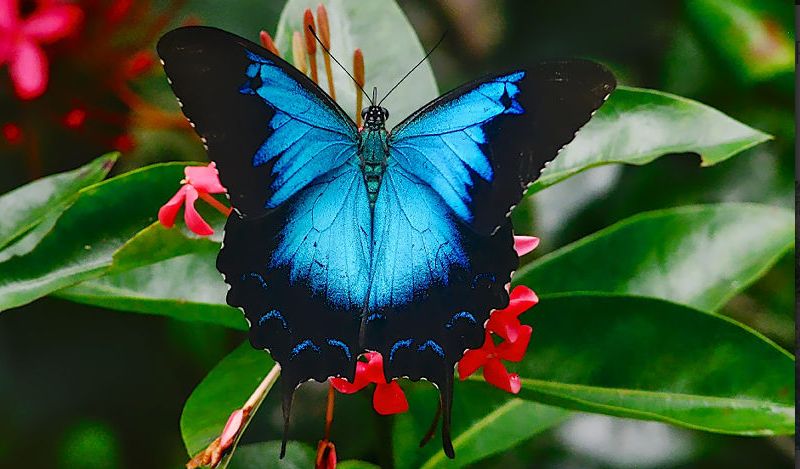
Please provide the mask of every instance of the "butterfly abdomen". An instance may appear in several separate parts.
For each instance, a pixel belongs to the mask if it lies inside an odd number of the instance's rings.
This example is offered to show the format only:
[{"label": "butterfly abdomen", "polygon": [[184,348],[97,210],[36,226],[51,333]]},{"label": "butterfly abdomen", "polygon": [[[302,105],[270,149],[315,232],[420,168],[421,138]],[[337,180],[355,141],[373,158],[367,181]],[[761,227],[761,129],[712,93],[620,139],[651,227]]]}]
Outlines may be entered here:
[{"label": "butterfly abdomen", "polygon": [[385,129],[379,130],[364,130],[361,134],[361,143],[359,147],[359,155],[361,167],[371,208],[373,208],[377,200],[382,179],[387,165],[388,153],[387,139],[388,135]]}]

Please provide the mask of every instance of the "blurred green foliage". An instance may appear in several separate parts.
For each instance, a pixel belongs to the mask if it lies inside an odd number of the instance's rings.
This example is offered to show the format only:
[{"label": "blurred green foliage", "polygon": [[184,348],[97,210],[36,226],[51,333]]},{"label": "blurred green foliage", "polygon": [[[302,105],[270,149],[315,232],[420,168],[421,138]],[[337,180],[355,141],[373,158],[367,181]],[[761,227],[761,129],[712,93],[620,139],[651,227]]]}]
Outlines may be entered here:
[{"label": "blurred green foliage", "polygon": [[[658,89],[710,105],[733,118],[718,134],[698,122],[677,126],[677,116],[663,119],[655,130],[669,128],[672,133],[654,154],[633,151],[625,161],[691,151],[708,156],[700,140],[744,132],[736,141],[712,141],[716,166],[701,169],[698,157],[662,158],[644,166],[608,166],[589,170],[535,194],[515,214],[516,229],[543,236],[542,254],[592,235],[523,269],[535,290],[541,280],[544,293],[565,288],[648,295],[716,311],[741,321],[787,348],[793,347],[794,273],[789,222],[794,190],[794,43],[791,6],[777,0],[733,0],[559,2],[440,0],[398,2],[424,44],[432,44],[445,29],[452,31],[430,62],[441,91],[489,72],[513,68],[556,56],[588,57],[609,65],[625,85]],[[12,467],[179,467],[187,459],[183,438],[192,453],[202,446],[268,370],[268,357],[241,344],[243,322],[238,312],[223,305],[224,283],[213,284],[216,243],[153,224],[156,208],[176,189],[181,166],[168,164],[85,188],[91,182],[68,184],[57,205],[60,236],[37,247],[34,264],[17,258],[0,266],[0,304],[13,307],[82,279],[88,280],[49,297],[2,313],[0,328],[0,465]],[[657,403],[612,402],[597,394],[608,387],[632,388],[692,394],[711,399],[748,397],[741,403],[717,401],[721,425],[742,425],[742,433],[791,433],[791,388],[792,362],[774,346],[734,324],[689,308],[651,299],[592,296],[547,299],[528,314],[536,330],[523,370],[532,374],[521,396],[571,409],[567,410],[508,396],[475,381],[457,388],[456,445],[463,462],[482,467],[789,467],[792,461],[791,439],[734,437],[601,416],[586,418],[573,410],[642,417],[640,410],[658,412]],[[114,173],[160,161],[205,159],[201,145],[187,128],[153,126],[146,113],[100,86],[99,68],[71,58],[69,48],[56,50],[50,94],[37,103],[18,103],[9,93],[5,74],[0,82],[0,122],[20,122],[42,140],[37,147],[0,140],[0,151],[9,166],[0,179],[2,193],[37,176],[83,165],[115,145],[64,129],[52,110],[67,109],[70,95],[112,107],[125,116],[112,133],[126,132],[135,137],[136,147],[123,153]],[[390,419],[374,416],[367,393],[338,397],[333,433],[340,459],[358,458],[388,467],[445,467],[436,440],[421,452],[415,445],[434,410],[430,387],[407,385],[413,412]],[[274,33],[283,2],[190,0],[176,12],[169,2],[153,2],[169,14],[167,24],[177,25],[193,18],[255,39],[260,28]],[[307,467],[323,428],[324,387],[309,383],[297,395],[292,438],[287,462]],[[250,468],[273,463],[280,436],[279,401],[269,394],[229,467]],[[701,296],[669,282],[681,276],[659,276],[655,268],[646,277],[637,267],[679,265],[683,258],[716,266],[736,262],[736,267],[704,271],[707,289]],[[179,111],[158,68],[130,83],[144,99],[174,116]],[[115,43],[133,40],[148,51],[156,36],[137,33],[137,24],[119,23],[110,31]],[[121,219],[118,199],[130,177],[148,181],[149,194],[130,193]],[[616,276],[603,269],[622,252],[641,263]],[[686,219],[675,206],[745,201],[762,205],[714,205]],[[11,231],[5,242],[41,238],[29,222],[24,231]],[[687,406],[690,419],[707,419],[714,405]],[[620,102],[622,119],[635,116],[637,96]],[[104,223],[91,228],[77,223],[88,213]],[[775,139],[726,159],[765,138],[758,128]],[[658,420],[680,421],[669,405]],[[203,427],[198,441],[186,436],[191,425]],[[627,362],[642,373],[614,373]],[[217,397],[193,410],[211,388]],[[36,222],[47,223],[47,210],[33,213]],[[200,296],[190,278],[209,285]],[[502,433],[532,419],[523,432]],[[611,126],[602,135],[615,136],[625,127]],[[368,76],[380,67],[366,56]],[[123,314],[113,310],[144,312],[164,317]],[[594,126],[608,125],[603,110]],[[585,136],[590,157],[596,140]],[[652,135],[632,135],[633,140],[653,140]],[[79,195],[101,202],[74,202]],[[624,222],[630,215],[659,210]],[[86,38],[99,36],[87,27]],[[688,108],[701,105],[680,99]]]}]

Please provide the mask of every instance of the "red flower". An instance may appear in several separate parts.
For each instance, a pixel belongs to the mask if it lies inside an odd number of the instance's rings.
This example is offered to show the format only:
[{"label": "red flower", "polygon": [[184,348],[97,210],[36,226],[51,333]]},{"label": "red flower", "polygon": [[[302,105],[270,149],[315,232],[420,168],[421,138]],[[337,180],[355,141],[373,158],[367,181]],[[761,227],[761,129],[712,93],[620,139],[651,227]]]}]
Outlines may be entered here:
[{"label": "red flower", "polygon": [[336,469],[337,461],[335,446],[333,443],[327,440],[321,440],[318,445],[315,465],[315,469]]},{"label": "red flower", "polygon": [[15,145],[21,142],[23,138],[23,134],[22,130],[20,126],[14,123],[7,123],[2,126],[2,131],[3,137],[7,140],[10,145]]},{"label": "red flower", "polygon": [[518,318],[520,314],[526,311],[538,303],[539,299],[534,291],[525,286],[521,285],[514,288],[510,295],[509,305],[505,309],[495,311],[491,314],[486,326],[487,332],[495,333],[504,339],[512,342],[516,341],[523,326]]},{"label": "red flower", "polygon": [[[511,292],[509,306],[503,309],[492,313],[486,327],[485,342],[481,348],[467,351],[457,365],[460,380],[464,380],[482,367],[484,379],[489,383],[503,390],[516,394],[520,391],[521,385],[519,375],[515,373],[509,373],[501,360],[518,362],[522,360],[529,344],[532,333],[532,328],[519,322],[518,316],[538,302],[536,295],[533,291],[524,286],[518,286]],[[492,333],[496,334],[504,339],[499,345],[495,344]]]},{"label": "red flower", "polygon": [[128,79],[134,79],[151,71],[157,62],[153,53],[148,50],[143,50],[133,54],[126,62],[123,68],[123,76]]},{"label": "red flower", "polygon": [[48,77],[48,60],[41,46],[65,38],[76,31],[83,17],[82,10],[77,6],[56,1],[40,1],[33,13],[24,18],[20,16],[19,0],[0,0],[0,66],[8,62],[10,75],[17,95],[23,99],[33,99],[43,94],[47,87]]},{"label": "red flower", "polygon": [[381,354],[376,352],[369,352],[363,355],[369,360],[366,362],[358,361],[356,369],[354,384],[342,378],[331,378],[331,385],[340,392],[347,394],[352,394],[362,389],[371,383],[377,383],[373,397],[373,407],[380,415],[387,415],[406,412],[409,406],[403,391],[397,381],[386,382],[383,371],[383,360]]},{"label": "red flower", "polygon": [[213,234],[213,230],[195,209],[194,204],[197,199],[201,198],[225,215],[230,214],[230,209],[213,198],[210,194],[226,193],[226,189],[220,183],[214,162],[206,166],[189,166],[185,168],[185,179],[181,181],[183,185],[173,197],[159,210],[158,216],[160,223],[169,229],[173,226],[181,205],[185,206],[184,217],[187,227],[196,234],[206,236]]},{"label": "red flower", "polygon": [[76,107],[71,110],[64,115],[63,120],[63,124],[68,128],[73,129],[77,129],[81,128],[84,124],[86,120],[87,116],[87,111],[80,107]]}]

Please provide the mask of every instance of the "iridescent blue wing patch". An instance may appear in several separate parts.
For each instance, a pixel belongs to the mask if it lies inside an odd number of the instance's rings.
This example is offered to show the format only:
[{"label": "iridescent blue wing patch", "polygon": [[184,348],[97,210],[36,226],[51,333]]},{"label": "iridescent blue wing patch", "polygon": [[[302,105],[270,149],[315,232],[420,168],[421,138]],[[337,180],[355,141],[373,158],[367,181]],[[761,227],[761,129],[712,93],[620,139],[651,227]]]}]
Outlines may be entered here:
[{"label": "iridescent blue wing patch", "polygon": [[276,208],[318,177],[342,165],[357,153],[357,127],[343,110],[319,87],[287,62],[245,39],[218,29],[207,27],[186,27],[169,32],[159,41],[158,49],[173,90],[180,102],[183,111],[205,143],[210,158],[217,163],[221,179],[238,214],[244,218],[261,216]]},{"label": "iridescent blue wing patch", "polygon": [[390,136],[391,157],[407,171],[426,181],[442,198],[456,216],[477,232],[490,234],[505,222],[510,208],[519,201],[524,191],[539,175],[541,170],[588,120],[615,87],[614,75],[600,65],[589,61],[571,60],[543,63],[529,69],[485,78],[467,84],[428,104],[394,128]]}]

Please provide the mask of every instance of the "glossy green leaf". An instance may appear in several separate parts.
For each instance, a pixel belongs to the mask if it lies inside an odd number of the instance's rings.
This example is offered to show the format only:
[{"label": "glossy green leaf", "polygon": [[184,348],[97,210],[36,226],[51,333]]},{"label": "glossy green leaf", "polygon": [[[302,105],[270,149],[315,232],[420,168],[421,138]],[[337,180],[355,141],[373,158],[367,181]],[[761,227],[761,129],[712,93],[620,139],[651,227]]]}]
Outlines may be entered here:
[{"label": "glossy green leaf", "polygon": [[[218,363],[194,390],[186,402],[181,417],[181,433],[188,453],[193,456],[204,449],[220,434],[232,411],[242,407],[253,392],[272,369],[274,363],[266,352],[254,349],[246,341]],[[257,408],[251,412],[250,417],[255,414]]]},{"label": "glossy green leaf", "polygon": [[117,310],[158,315],[181,320],[203,322],[243,330],[247,330],[247,324],[241,311],[226,304],[225,298],[228,288],[215,266],[218,246],[214,250],[180,256],[130,270],[110,273],[98,278],[91,279],[55,293],[59,297],[73,301]]},{"label": "glossy green leaf", "polygon": [[380,469],[379,466],[364,461],[354,460],[345,460],[337,463],[337,469]]},{"label": "glossy green leaf", "polygon": [[28,254],[10,259],[0,264],[0,311],[27,303],[62,288],[102,274],[110,267],[114,253],[138,232],[155,221],[159,207],[174,194],[183,175],[184,163],[165,163],[133,171],[81,190],[78,198],[62,215],[44,239]]},{"label": "glossy green leaf", "polygon": [[695,101],[659,91],[620,86],[597,112],[586,126],[579,131],[575,139],[551,162],[531,188],[530,193],[543,189],[591,167],[616,163],[644,165],[663,155],[677,153],[695,153],[700,155],[702,166],[717,164],[746,149],[768,140],[770,136],[741,123],[710,107]]},{"label": "glossy green leaf", "polygon": [[77,198],[77,194],[73,198],[57,207],[42,218],[26,232],[18,238],[13,241],[0,251],[0,263],[12,258],[24,255],[32,251],[38,244],[52,229],[62,214]]},{"label": "glossy green leaf", "polygon": [[792,16],[792,7],[786,2],[756,2],[748,0],[695,0],[686,3],[686,11],[693,24],[706,39],[706,43],[718,52],[737,74],[745,80],[759,81],[772,78],[780,74],[788,75],[794,73],[795,57],[792,32],[781,23],[786,19],[778,15]]},{"label": "glossy green leaf", "polygon": [[794,243],[794,214],[786,209],[754,204],[720,204],[676,208],[639,214],[551,253],[520,269],[514,276],[514,283],[528,285],[540,294],[583,291],[606,292],[627,295],[656,297],[704,310],[716,310],[766,272],[776,261],[790,250]]},{"label": "glossy green leaf", "polygon": [[[179,221],[173,228],[166,228],[157,221],[139,232],[122,246],[114,255],[112,271],[121,272],[156,263],[164,260],[189,254],[214,253],[219,251],[222,238],[225,219],[219,212],[205,210],[200,213],[216,232],[212,236],[206,237],[197,235],[189,231],[183,223]],[[203,208],[200,201],[195,207],[199,209]]]},{"label": "glossy green leaf", "polygon": [[403,384],[410,406],[411,411],[396,416],[393,435],[393,445],[396,469],[413,468],[455,468],[468,466],[490,456],[504,451],[563,421],[569,413],[562,409],[520,399],[484,383],[456,383],[453,408],[453,442],[456,458],[452,460],[443,453],[439,432],[424,448],[419,448],[419,442],[430,426],[438,401],[438,391],[428,383],[413,384],[404,380]]},{"label": "glossy green leaf", "polygon": [[[317,6],[321,3],[327,7],[330,24],[331,52],[348,70],[352,71],[353,53],[356,48],[362,49],[365,60],[365,88],[371,96],[373,86],[378,88],[379,100],[410,70],[427,54],[410,23],[394,0],[375,1],[351,0],[288,0],[280,19],[275,39],[277,47],[291,62],[291,44],[293,32],[303,33],[302,19],[304,10],[309,7],[316,13]],[[397,88],[383,104],[390,111],[389,126],[394,125],[439,95],[437,84],[430,64],[426,61]],[[337,102],[355,119],[355,87],[352,80],[336,64],[332,63]],[[328,92],[327,79],[321,53],[317,53],[320,83],[324,90]]]},{"label": "glossy green leaf", "polygon": [[728,318],[656,299],[612,296],[572,294],[544,296],[536,307],[520,318],[534,327],[534,335],[525,360],[515,368],[522,377],[521,398],[583,411],[665,422],[701,430],[741,435],[763,435],[792,434],[794,430],[794,360],[791,355],[756,332]]},{"label": "glossy green leaf", "polygon": [[[266,467],[280,469],[309,469],[314,467],[316,454],[315,450],[308,445],[296,442],[288,442],[286,450],[286,454],[283,460],[279,458],[281,442],[276,441],[242,445],[227,466],[232,469],[262,469]],[[223,466],[218,464],[217,469]]]},{"label": "glossy green leaf", "polygon": [[[118,154],[110,154],[98,158],[81,168],[39,179],[0,196],[0,211],[3,215],[0,219],[0,249],[6,248],[9,244],[16,241],[46,219],[52,219],[50,226],[54,225],[58,215],[73,203],[80,190],[104,179],[117,159]],[[34,237],[25,241],[25,249],[17,249],[13,255],[24,254],[38,242],[49,229],[37,233]],[[0,258],[5,259],[11,257],[0,250]]]}]

